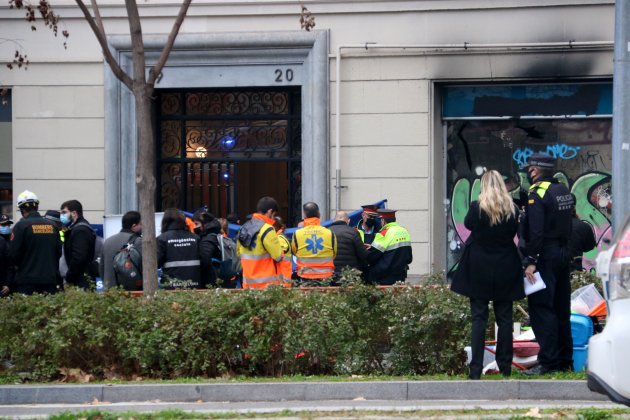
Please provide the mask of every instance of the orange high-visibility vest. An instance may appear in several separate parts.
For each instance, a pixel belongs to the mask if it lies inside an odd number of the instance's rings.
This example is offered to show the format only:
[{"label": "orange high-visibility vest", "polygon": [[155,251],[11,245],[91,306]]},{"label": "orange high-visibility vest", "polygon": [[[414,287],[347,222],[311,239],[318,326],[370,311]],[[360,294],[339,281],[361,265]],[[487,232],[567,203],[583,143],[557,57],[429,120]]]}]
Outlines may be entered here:
[{"label": "orange high-visibility vest", "polygon": [[249,247],[244,246],[239,239],[238,243],[237,252],[240,257],[243,271],[243,288],[257,288],[261,289],[273,284],[279,284],[276,263],[282,259],[282,250],[276,233],[273,227],[274,221],[260,214],[254,214],[252,218],[263,222],[262,226],[255,235],[253,240]]},{"label": "orange high-visibility vest", "polygon": [[295,231],[293,235],[292,246],[292,251],[296,257],[297,269],[297,273],[301,278],[310,279],[322,279],[330,277],[334,274],[334,260],[337,251],[336,238],[332,231],[320,225],[320,218],[313,218],[308,218],[304,220],[304,228]]},{"label": "orange high-visibility vest", "polygon": [[279,279],[283,287],[292,287],[292,255],[291,246],[289,240],[286,236],[280,234],[278,236],[281,247],[283,251],[283,256],[281,261],[277,263],[277,270]]}]

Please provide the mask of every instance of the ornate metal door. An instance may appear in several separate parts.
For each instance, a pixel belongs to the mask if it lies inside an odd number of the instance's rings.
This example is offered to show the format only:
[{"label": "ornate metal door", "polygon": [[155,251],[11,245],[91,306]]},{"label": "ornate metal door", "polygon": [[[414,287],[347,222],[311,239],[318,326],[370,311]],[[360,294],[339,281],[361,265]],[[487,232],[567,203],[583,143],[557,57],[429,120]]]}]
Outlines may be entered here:
[{"label": "ornate metal door", "polygon": [[242,217],[254,211],[250,197],[276,195],[285,216],[291,224],[300,215],[301,187],[301,131],[300,88],[244,88],[185,91],[159,91],[158,96],[158,149],[157,154],[158,204],[160,210],[171,207],[192,211],[206,206],[217,217],[236,212]]}]

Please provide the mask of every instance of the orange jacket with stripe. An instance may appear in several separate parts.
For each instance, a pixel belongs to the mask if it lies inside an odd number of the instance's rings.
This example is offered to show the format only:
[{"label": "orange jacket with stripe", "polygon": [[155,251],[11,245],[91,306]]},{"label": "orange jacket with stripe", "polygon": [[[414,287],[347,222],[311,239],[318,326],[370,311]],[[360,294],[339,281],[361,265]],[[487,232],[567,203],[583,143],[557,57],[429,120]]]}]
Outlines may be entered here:
[{"label": "orange jacket with stripe", "polygon": [[277,270],[279,278],[283,287],[292,287],[292,252],[290,242],[288,238],[281,234],[278,237],[281,247],[283,251],[283,257],[281,261],[277,263]]},{"label": "orange jacket with stripe", "polygon": [[271,285],[280,283],[277,272],[276,263],[282,260],[283,254],[277,235],[273,226],[274,221],[260,214],[254,214],[251,221],[246,222],[241,229],[245,229],[260,226],[247,246],[241,242],[241,236],[239,232],[238,241],[237,252],[240,257],[243,271],[243,288],[265,288]]},{"label": "orange jacket with stripe", "polygon": [[292,251],[296,257],[297,269],[297,273],[301,278],[310,279],[322,279],[330,277],[334,274],[334,259],[336,255],[337,249],[336,239],[334,233],[328,228],[321,226],[319,218],[313,217],[304,219],[304,228],[295,231],[292,241]]}]

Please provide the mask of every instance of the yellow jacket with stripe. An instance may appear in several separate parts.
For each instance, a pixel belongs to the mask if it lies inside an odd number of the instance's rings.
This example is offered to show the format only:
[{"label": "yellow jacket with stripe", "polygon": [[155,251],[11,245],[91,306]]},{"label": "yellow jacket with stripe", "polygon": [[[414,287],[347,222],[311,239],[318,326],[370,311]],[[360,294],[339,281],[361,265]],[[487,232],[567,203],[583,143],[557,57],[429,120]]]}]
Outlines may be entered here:
[{"label": "yellow jacket with stripe", "polygon": [[296,230],[293,235],[292,244],[292,249],[293,253],[296,257],[297,273],[301,278],[310,279],[321,279],[331,277],[334,273],[334,261],[337,251],[337,245],[334,233],[328,228],[321,226],[319,218],[313,217],[304,219],[304,228]]},{"label": "yellow jacket with stripe", "polygon": [[260,214],[254,214],[251,220],[245,223],[239,232],[237,239],[237,252],[240,257],[243,271],[243,288],[265,288],[270,285],[279,283],[276,263],[282,260],[283,254],[277,235],[273,226],[274,221]]}]

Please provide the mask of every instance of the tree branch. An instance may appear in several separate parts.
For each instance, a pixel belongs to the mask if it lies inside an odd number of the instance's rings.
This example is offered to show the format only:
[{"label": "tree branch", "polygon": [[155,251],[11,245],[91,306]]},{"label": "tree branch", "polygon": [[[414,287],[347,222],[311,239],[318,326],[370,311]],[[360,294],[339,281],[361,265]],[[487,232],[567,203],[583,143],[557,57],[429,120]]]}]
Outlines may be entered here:
[{"label": "tree branch", "polygon": [[115,76],[131,90],[133,90],[133,81],[120,66],[111,53],[105,37],[105,33],[101,31],[97,24],[82,0],[75,0],[77,4],[83,13],[86,20],[93,31],[102,49],[104,58],[110,67]]},{"label": "tree branch", "polygon": [[101,16],[100,17],[100,12],[96,0],[91,0],[91,5],[94,13],[94,17],[98,27],[105,38],[106,38],[106,34]]},{"label": "tree branch", "polygon": [[154,85],[156,79],[160,74],[169,56],[179,31],[192,0],[184,0],[177,17],[174,23],[166,43],[157,62],[153,67],[153,71],[149,73],[149,78],[147,82],[150,86]]}]

